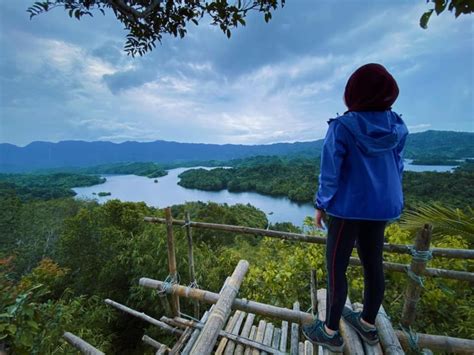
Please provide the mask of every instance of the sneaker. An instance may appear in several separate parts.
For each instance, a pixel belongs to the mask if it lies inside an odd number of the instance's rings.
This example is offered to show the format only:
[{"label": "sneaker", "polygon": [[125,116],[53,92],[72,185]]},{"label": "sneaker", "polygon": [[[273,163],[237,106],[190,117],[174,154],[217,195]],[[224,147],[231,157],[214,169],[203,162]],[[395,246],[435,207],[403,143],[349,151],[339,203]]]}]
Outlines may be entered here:
[{"label": "sneaker", "polygon": [[324,328],[324,323],[317,318],[313,323],[307,324],[302,326],[302,331],[304,336],[310,341],[314,344],[322,346],[328,349],[333,352],[343,352],[344,342],[338,330],[333,336],[327,334]]},{"label": "sneaker", "polygon": [[344,307],[342,314],[343,317],[352,328],[362,337],[364,341],[371,345],[377,344],[379,341],[378,333],[376,329],[365,325],[361,322],[361,312],[356,312],[347,307]]}]

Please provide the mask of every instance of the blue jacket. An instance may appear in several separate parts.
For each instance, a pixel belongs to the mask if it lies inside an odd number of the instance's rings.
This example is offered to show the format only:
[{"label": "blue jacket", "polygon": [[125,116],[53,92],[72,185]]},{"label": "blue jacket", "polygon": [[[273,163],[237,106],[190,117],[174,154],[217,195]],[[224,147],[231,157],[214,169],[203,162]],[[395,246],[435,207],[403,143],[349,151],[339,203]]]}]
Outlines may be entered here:
[{"label": "blue jacket", "polygon": [[321,167],[319,179],[319,188],[316,194],[314,203],[316,208],[323,209],[330,215],[346,219],[389,220],[399,218],[403,208],[403,197],[402,184],[403,164],[402,153],[408,132],[407,128],[400,116],[391,110],[372,112],[349,112],[335,119],[329,121],[329,127],[323,146],[321,156]]}]

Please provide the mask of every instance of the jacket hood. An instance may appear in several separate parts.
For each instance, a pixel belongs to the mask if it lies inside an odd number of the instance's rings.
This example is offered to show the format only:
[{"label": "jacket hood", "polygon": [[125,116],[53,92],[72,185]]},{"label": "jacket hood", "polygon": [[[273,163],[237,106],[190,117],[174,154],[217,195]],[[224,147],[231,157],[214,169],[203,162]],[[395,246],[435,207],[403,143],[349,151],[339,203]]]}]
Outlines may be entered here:
[{"label": "jacket hood", "polygon": [[337,119],[354,137],[359,148],[367,155],[378,155],[391,150],[395,149],[408,133],[407,128],[400,116],[391,110],[384,111],[362,112],[349,112]]}]

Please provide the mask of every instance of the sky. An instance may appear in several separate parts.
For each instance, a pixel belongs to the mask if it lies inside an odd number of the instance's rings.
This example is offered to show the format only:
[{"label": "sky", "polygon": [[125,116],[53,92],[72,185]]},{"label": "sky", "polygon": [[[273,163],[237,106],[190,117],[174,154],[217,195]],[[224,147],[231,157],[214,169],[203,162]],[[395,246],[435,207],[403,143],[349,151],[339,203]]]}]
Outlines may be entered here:
[{"label": "sky", "polygon": [[0,0],[0,142],[24,146],[33,141],[98,140],[114,142],[168,140],[185,142],[256,144],[282,142],[307,141],[323,138],[327,129],[327,120],[344,112],[343,91],[349,75],[361,65],[372,62],[381,63],[394,75],[400,88],[400,96],[392,108],[401,114],[411,132],[434,130],[474,131],[474,15],[457,17],[448,12],[432,17],[426,31],[419,26],[419,17],[431,6],[424,1],[352,0],[287,0],[285,7],[276,11],[270,23],[265,23],[262,14],[253,13],[246,19],[247,25],[234,30],[230,40],[217,28],[203,21],[198,27],[190,23],[187,36],[182,40],[167,35],[154,51],[142,57],[130,58],[123,50],[126,32],[111,12],[78,21],[69,18],[63,10],[57,9],[30,20],[26,10],[33,0]]}]

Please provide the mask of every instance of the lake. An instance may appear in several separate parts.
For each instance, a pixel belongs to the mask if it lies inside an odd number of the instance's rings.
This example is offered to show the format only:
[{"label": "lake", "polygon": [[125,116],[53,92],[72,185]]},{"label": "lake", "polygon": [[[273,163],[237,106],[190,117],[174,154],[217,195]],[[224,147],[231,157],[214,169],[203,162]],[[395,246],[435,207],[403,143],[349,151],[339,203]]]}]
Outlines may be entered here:
[{"label": "lake", "polygon": [[[239,203],[244,204],[248,203],[258,208],[267,214],[267,218],[271,223],[282,222],[289,222],[302,228],[304,217],[314,215],[314,207],[310,204],[299,204],[291,201],[285,197],[274,197],[263,195],[253,192],[230,192],[226,190],[218,191],[207,191],[184,188],[177,184],[179,174],[192,168],[176,168],[168,171],[168,175],[156,179],[158,183],[154,183],[155,179],[133,175],[102,175],[108,179],[104,184],[72,189],[77,193],[76,198],[97,199],[100,203],[112,199],[118,199],[124,201],[139,202],[143,201],[150,206],[161,208],[192,201],[224,203],[231,205]],[[411,171],[451,171],[453,167],[441,166],[429,166],[411,165],[408,160],[405,165],[405,169]],[[110,192],[111,196],[97,197],[98,192]]]},{"label": "lake", "polygon": [[[238,203],[245,204],[249,203],[266,213],[268,219],[271,223],[282,222],[290,222],[297,226],[302,226],[304,218],[308,216],[313,216],[314,210],[311,204],[298,204],[285,197],[274,197],[263,195],[253,192],[230,192],[226,190],[218,191],[207,191],[185,188],[177,184],[179,174],[191,168],[178,168],[169,170],[167,176],[157,178],[158,183],[153,183],[156,179],[132,175],[102,175],[108,179],[104,184],[72,189],[77,193],[77,198],[97,199],[100,203],[112,199],[118,199],[124,201],[139,202],[143,201],[150,206],[161,208],[192,201],[197,201],[223,203],[233,205]],[[92,193],[111,192],[110,196],[99,197]]]}]

